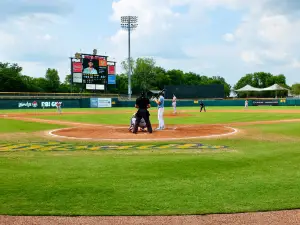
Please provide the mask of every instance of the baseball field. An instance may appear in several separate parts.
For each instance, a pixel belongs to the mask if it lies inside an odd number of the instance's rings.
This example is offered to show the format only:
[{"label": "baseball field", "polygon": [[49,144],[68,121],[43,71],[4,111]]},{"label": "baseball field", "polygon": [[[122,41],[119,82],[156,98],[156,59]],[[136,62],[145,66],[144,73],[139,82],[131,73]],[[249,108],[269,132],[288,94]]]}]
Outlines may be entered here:
[{"label": "baseball field", "polygon": [[[63,114],[58,114],[53,110],[23,110],[0,111],[0,215],[82,215],[86,216],[97,215],[186,215],[287,210],[300,208],[300,107],[250,107],[246,110],[242,107],[208,107],[206,113],[200,113],[198,108],[178,108],[177,116],[172,114],[171,108],[167,108],[165,112],[166,130],[151,134],[140,132],[136,135],[128,132],[130,119],[135,110],[131,108],[85,109],[63,109]],[[154,129],[157,123],[157,109],[151,109],[150,118]]]}]

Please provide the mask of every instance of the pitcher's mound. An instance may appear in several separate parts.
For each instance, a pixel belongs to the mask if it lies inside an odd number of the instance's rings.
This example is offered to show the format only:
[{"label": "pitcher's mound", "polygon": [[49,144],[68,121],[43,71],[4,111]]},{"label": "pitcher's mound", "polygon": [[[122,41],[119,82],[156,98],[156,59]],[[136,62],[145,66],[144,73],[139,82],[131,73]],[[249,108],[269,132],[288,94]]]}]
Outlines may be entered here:
[{"label": "pitcher's mound", "polygon": [[233,128],[219,125],[197,125],[188,126],[182,125],[184,126],[168,126],[165,130],[159,131],[154,130],[152,134],[145,132],[139,131],[136,135],[128,131],[128,127],[107,126],[91,127],[85,127],[77,128],[79,127],[59,129],[52,131],[49,134],[56,137],[72,139],[91,140],[97,140],[120,141],[132,141],[139,140],[143,141],[164,140],[178,140],[204,138],[215,137],[219,137],[233,134],[237,132],[237,130]]}]

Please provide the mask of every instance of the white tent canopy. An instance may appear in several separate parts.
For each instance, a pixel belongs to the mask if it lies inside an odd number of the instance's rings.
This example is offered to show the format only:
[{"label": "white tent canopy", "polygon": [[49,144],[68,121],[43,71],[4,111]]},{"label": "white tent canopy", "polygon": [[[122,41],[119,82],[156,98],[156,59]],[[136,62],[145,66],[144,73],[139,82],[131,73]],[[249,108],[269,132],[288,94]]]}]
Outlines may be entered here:
[{"label": "white tent canopy", "polygon": [[289,89],[284,88],[277,84],[275,84],[271,86],[266,88],[262,89],[262,91],[276,91],[283,90],[287,90]]},{"label": "white tent canopy", "polygon": [[256,91],[260,91],[261,89],[253,87],[251,85],[248,85],[244,86],[244,87],[234,91],[238,92],[245,92]]},{"label": "white tent canopy", "polygon": [[284,88],[277,84],[275,84],[271,86],[266,88],[256,88],[249,85],[244,86],[243,88],[242,88],[234,91],[237,92],[248,92],[255,91],[253,92],[268,91],[274,91],[287,90],[289,89]]}]

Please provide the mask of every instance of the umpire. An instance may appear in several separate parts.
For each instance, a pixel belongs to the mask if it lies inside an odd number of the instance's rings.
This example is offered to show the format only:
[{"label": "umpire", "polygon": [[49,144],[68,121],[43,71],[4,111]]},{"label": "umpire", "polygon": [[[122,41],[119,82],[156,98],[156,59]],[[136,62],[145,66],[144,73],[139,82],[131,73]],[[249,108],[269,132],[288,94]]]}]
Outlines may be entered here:
[{"label": "umpire", "polygon": [[140,97],[136,99],[135,108],[139,109],[138,110],[136,114],[136,120],[135,125],[133,131],[134,134],[137,134],[139,124],[142,118],[144,118],[147,128],[148,133],[152,133],[152,127],[149,118],[150,114],[148,110],[149,107],[150,109],[150,100],[146,97],[144,92],[142,92]]}]

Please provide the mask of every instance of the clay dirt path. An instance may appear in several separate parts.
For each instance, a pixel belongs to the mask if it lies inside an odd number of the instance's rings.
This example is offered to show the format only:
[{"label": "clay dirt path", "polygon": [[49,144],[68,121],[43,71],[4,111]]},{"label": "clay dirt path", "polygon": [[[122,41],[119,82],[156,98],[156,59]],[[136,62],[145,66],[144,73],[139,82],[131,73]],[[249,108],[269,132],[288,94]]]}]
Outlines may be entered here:
[{"label": "clay dirt path", "polygon": [[23,216],[0,216],[0,224],[3,225],[180,225],[184,224],[191,225],[296,225],[300,224],[300,210],[292,210],[288,211],[266,212],[232,214],[220,214],[197,216],[146,216],[142,217],[140,216],[132,217],[134,216],[122,217],[118,216],[114,217],[68,217],[46,216],[48,217],[31,216],[27,217]]}]

